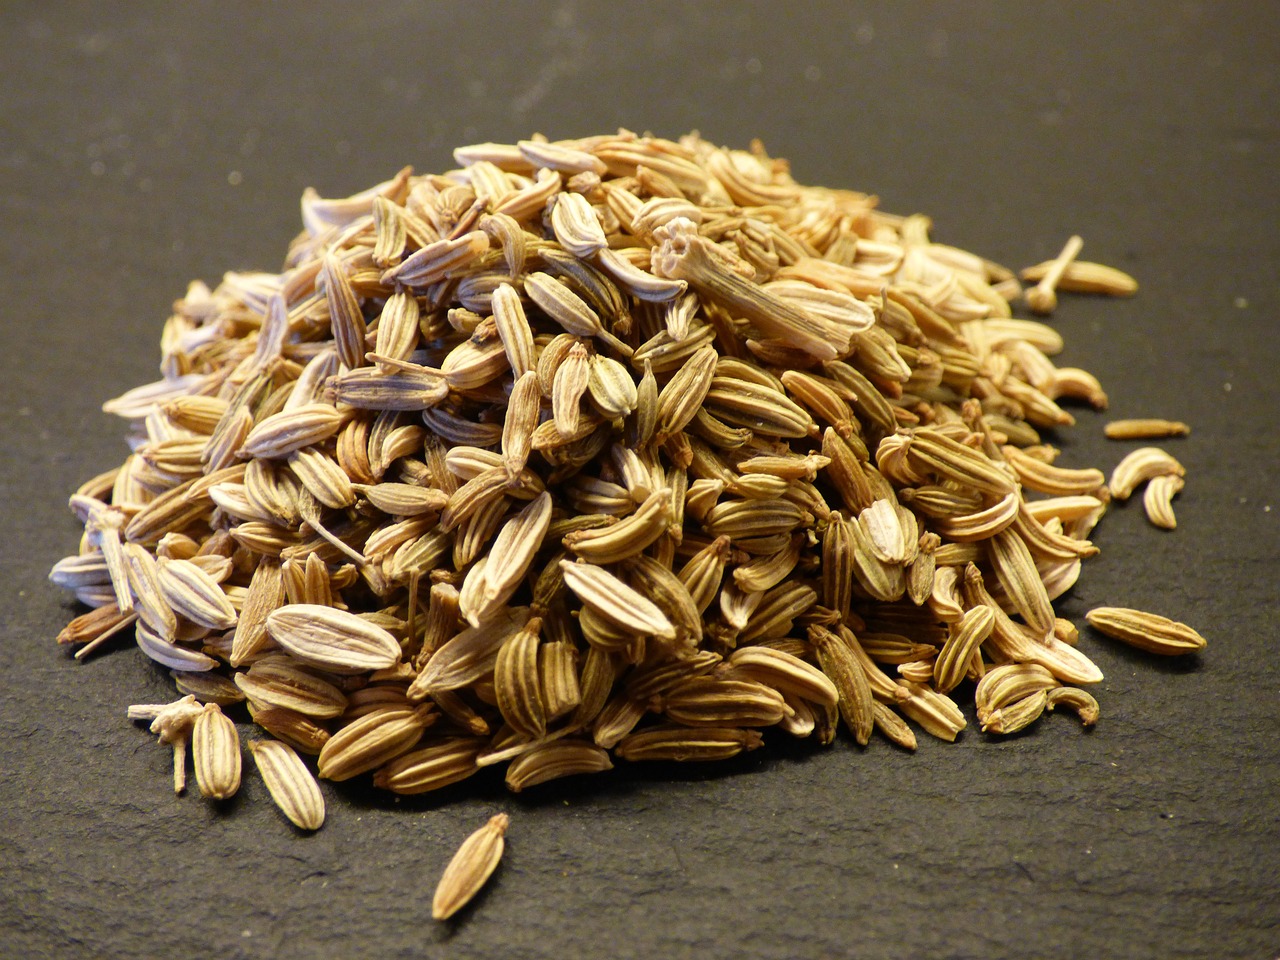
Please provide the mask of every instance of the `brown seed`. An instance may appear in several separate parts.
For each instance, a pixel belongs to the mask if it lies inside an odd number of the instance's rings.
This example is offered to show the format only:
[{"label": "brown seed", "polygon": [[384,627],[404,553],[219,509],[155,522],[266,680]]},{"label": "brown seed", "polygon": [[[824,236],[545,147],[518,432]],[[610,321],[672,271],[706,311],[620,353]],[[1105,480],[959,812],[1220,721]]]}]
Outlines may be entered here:
[{"label": "brown seed", "polygon": [[470,776],[477,771],[476,759],[485,746],[485,741],[473,738],[448,738],[421,749],[404,754],[379,769],[372,780],[376,786],[402,794],[418,794],[441,788]]},{"label": "brown seed", "polygon": [[981,605],[970,609],[954,626],[938,655],[932,670],[934,683],[938,692],[947,693],[959,685],[968,670],[971,659],[981,644],[990,634],[995,622],[995,614],[992,608]]},{"label": "brown seed", "polygon": [[867,677],[850,648],[835,634],[819,626],[809,627],[809,634],[823,672],[832,682],[837,690],[840,710],[846,725],[858,743],[864,746],[868,743],[874,722],[872,694]]},{"label": "brown seed", "polygon": [[575,563],[565,560],[560,562],[566,584],[588,607],[618,626],[662,639],[675,639],[675,631],[669,620],[653,602],[638,593],[601,567],[586,563]]},{"label": "brown seed", "polygon": [[676,726],[654,727],[630,735],[621,740],[614,750],[616,756],[629,761],[660,760],[683,762],[702,762],[727,759],[737,755],[744,750],[754,750],[764,743],[758,731],[732,728],[692,728]]},{"label": "brown seed", "polygon": [[992,711],[983,722],[982,728],[984,732],[1000,734],[1010,734],[1022,730],[1040,717],[1047,705],[1047,691],[1040,690],[1027,697]]},{"label": "brown seed", "polygon": [[546,731],[546,709],[538,666],[541,624],[541,618],[534,617],[520,630],[505,641],[497,654],[494,670],[494,685],[500,711],[513,731],[529,739],[540,738]]},{"label": "brown seed", "polygon": [[277,806],[294,825],[303,830],[314,831],[322,826],[325,814],[324,800],[317,783],[293,749],[283,742],[267,740],[253,740],[248,744],[255,763]]},{"label": "brown seed", "polygon": [[465,906],[481,889],[496,869],[504,851],[504,837],[509,825],[509,817],[505,814],[497,814],[483,827],[465,840],[447,866],[438,884],[433,898],[432,909],[433,919],[447,920]]},{"label": "brown seed", "polygon": [[575,740],[561,740],[551,742],[523,753],[510,764],[505,775],[505,783],[512,792],[520,792],[529,787],[563,777],[610,770],[614,767],[606,751],[593,744]]},{"label": "brown seed", "polygon": [[1089,624],[1105,634],[1147,652],[1163,655],[1179,655],[1199,651],[1206,646],[1206,639],[1189,626],[1156,614],[1127,608],[1109,607],[1099,607],[1086,612],[1086,619]]},{"label": "brown seed", "polygon": [[1184,436],[1190,433],[1190,427],[1183,422],[1152,418],[1110,421],[1103,429],[1107,438],[1120,440],[1135,439],[1156,439],[1180,436]]},{"label": "brown seed", "polygon": [[414,706],[410,704],[393,704],[377,707],[345,726],[325,742],[319,753],[318,771],[321,778],[337,781],[347,780],[381,766],[415,746],[425,730],[438,716],[427,706]]}]

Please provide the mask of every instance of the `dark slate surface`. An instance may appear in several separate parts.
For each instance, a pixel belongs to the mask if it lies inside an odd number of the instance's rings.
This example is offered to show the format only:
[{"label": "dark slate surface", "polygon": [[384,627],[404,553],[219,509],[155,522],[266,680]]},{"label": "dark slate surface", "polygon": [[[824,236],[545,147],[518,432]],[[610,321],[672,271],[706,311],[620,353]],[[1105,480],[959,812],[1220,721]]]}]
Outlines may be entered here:
[{"label": "dark slate surface", "polygon": [[[1277,490],[1277,103],[1280,51],[1274,7],[1251,3],[801,4],[797,15],[767,4],[315,4],[13,3],[0,7],[0,253],[4,633],[0,661],[0,955],[16,957],[1120,957],[1273,958],[1280,950],[1276,626],[1280,508]],[[438,171],[461,142],[597,133],[621,125],[675,136],[689,128],[737,146],[758,135],[805,180],[878,192],[890,211],[931,213],[939,238],[1018,266],[1052,255],[1071,231],[1086,237],[1085,256],[1131,269],[1144,285],[1131,302],[1066,298],[1056,318],[1069,343],[1061,362],[1093,369],[1110,389],[1114,414],[1183,417],[1196,432],[1169,445],[1190,469],[1174,535],[1148,527],[1136,502],[1112,511],[1096,535],[1103,552],[1059,608],[1069,617],[1101,603],[1154,608],[1197,625],[1212,643],[1191,662],[1154,662],[1087,633],[1081,644],[1102,667],[1102,721],[1091,734],[1059,715],[1006,742],[969,730],[954,747],[926,739],[912,756],[884,744],[813,751],[786,745],[713,769],[637,768],[512,799],[491,781],[404,803],[328,785],[329,823],[316,837],[298,837],[274,810],[255,776],[224,809],[168,793],[168,754],[123,716],[127,703],[165,698],[169,681],[131,648],[80,665],[51,641],[74,609],[44,576],[79,536],[63,502],[76,483],[122,459],[121,429],[97,404],[154,374],[160,325],[189,278],[277,264],[298,223],[297,198],[307,184],[333,196],[364,188],[407,162]],[[513,814],[507,859],[481,903],[448,928],[431,923],[427,906],[437,874],[461,837],[498,809]],[[1068,463],[1112,465],[1124,449],[1101,438],[1102,417],[1082,410],[1078,427],[1059,436]]]}]

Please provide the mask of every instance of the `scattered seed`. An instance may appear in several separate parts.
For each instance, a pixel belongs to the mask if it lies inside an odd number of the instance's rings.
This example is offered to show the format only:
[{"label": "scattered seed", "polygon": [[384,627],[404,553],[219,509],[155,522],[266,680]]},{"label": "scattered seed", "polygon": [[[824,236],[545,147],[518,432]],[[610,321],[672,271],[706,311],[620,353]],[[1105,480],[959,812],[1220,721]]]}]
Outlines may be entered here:
[{"label": "scattered seed", "polygon": [[1190,434],[1190,427],[1183,422],[1152,418],[1113,420],[1104,427],[1106,438],[1119,440],[1140,439],[1156,439],[1183,436]]},{"label": "scattered seed", "polygon": [[1089,624],[1105,634],[1147,652],[1164,655],[1179,655],[1199,651],[1206,646],[1206,639],[1191,627],[1160,615],[1128,608],[1108,607],[1099,607],[1087,612],[1086,617]]},{"label": "scattered seed", "polygon": [[324,800],[317,783],[293,749],[281,741],[267,740],[254,740],[249,743],[251,755],[274,801],[289,820],[302,830],[313,831],[322,827],[325,814]]},{"label": "scattered seed", "polygon": [[447,920],[465,906],[481,889],[496,869],[504,851],[504,837],[509,825],[509,817],[505,814],[496,814],[488,823],[465,840],[447,866],[438,884],[433,898],[432,913],[435,920]]}]

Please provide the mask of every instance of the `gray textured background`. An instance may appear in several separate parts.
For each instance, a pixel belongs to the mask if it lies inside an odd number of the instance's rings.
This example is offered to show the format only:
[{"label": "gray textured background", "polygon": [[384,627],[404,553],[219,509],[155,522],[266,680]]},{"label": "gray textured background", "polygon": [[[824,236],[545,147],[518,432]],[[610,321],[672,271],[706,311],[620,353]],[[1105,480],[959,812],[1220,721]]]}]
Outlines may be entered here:
[{"label": "gray textured background", "polygon": [[[1276,613],[1280,559],[1276,372],[1278,96],[1280,65],[1276,7],[1258,3],[1089,3],[849,4],[510,4],[6,3],[0,10],[0,357],[3,640],[0,644],[0,955],[19,957],[354,957],[1273,957],[1280,953]],[[673,136],[692,128],[732,146],[758,136],[804,180],[877,192],[888,210],[932,214],[938,238],[1017,266],[1053,255],[1070,232],[1084,234],[1085,256],[1130,269],[1144,285],[1130,302],[1065,298],[1055,320],[1069,343],[1061,362],[1093,369],[1110,391],[1114,415],[1185,418],[1196,432],[1170,445],[1190,471],[1174,535],[1147,526],[1136,503],[1111,511],[1095,538],[1103,550],[1059,608],[1068,617],[1105,602],[1159,610],[1197,625],[1211,645],[1192,663],[1153,662],[1087,633],[1081,644],[1106,672],[1096,732],[1056,715],[1011,741],[968,730],[954,747],[925,739],[916,755],[840,743],[826,752],[785,745],[710,769],[634,768],[513,799],[485,780],[412,802],[326,784],[330,820],[318,835],[300,838],[278,817],[255,776],[223,811],[168,791],[168,753],[123,716],[127,703],[166,698],[169,681],[130,647],[81,665],[51,642],[74,609],[44,576],[79,536],[64,498],[83,479],[122,459],[121,424],[97,412],[101,401],[154,376],[160,324],[190,278],[277,264],[296,229],[302,188],[344,196],[409,163],[439,171],[462,142],[600,133],[621,126]],[[499,808],[513,815],[506,860],[477,907],[450,928],[429,921],[429,896],[441,867],[463,836]],[[1111,466],[1124,448],[1101,438],[1102,417],[1082,410],[1078,427],[1059,436],[1067,464]]]}]

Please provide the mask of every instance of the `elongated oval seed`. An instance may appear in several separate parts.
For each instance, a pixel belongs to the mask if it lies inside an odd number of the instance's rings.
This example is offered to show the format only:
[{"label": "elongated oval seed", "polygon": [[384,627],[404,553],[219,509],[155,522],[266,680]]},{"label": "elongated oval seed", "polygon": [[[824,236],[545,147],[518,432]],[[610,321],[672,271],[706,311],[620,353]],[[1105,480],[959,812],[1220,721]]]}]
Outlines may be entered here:
[{"label": "elongated oval seed", "polygon": [[441,788],[471,776],[479,769],[475,761],[480,753],[487,748],[487,742],[481,739],[456,737],[443,740],[421,749],[412,751],[397,758],[377,771],[374,777],[374,785],[401,794],[418,794]]},{"label": "elongated oval seed", "polygon": [[839,694],[836,685],[819,669],[785,651],[763,646],[750,646],[735,650],[728,661],[734,668],[734,675],[755,680],[788,695],[798,697],[825,706],[838,704]]},{"label": "elongated oval seed", "polygon": [[936,689],[941,693],[948,693],[963,680],[974,653],[990,634],[995,622],[995,611],[986,605],[979,605],[966,612],[958,623],[954,625],[934,664],[933,677]]},{"label": "elongated oval seed", "polygon": [[321,778],[337,781],[347,780],[374,769],[404,753],[416,744],[424,731],[438,715],[432,713],[430,706],[394,705],[376,707],[340,730],[326,741],[319,754],[318,769]]},{"label": "elongated oval seed", "polygon": [[982,728],[984,732],[1006,735],[1022,730],[1040,717],[1045,710],[1048,700],[1048,691],[1040,690],[1023,699],[995,710],[982,721]]},{"label": "elongated oval seed", "polygon": [[322,826],[325,816],[324,800],[318,784],[296,752],[289,745],[277,740],[252,740],[248,745],[256,766],[276,804],[289,820],[302,830],[314,831]]},{"label": "elongated oval seed", "polygon": [[559,562],[567,586],[586,604],[617,625],[663,639],[674,640],[676,635],[674,628],[666,616],[654,603],[641,595],[601,567],[586,563],[575,563],[565,560]]},{"label": "elongated oval seed", "polygon": [[341,715],[347,706],[347,699],[343,692],[335,686],[292,665],[274,664],[264,660],[258,663],[246,673],[237,673],[234,678],[235,685],[248,698],[259,704],[287,708],[304,715],[323,719]]},{"label": "elongated oval seed", "polygon": [[241,457],[283,458],[292,452],[322,442],[337,433],[345,418],[333,405],[325,403],[313,403],[267,417],[250,431],[238,452]]},{"label": "elongated oval seed", "polygon": [[664,726],[650,728],[624,737],[614,748],[614,755],[629,761],[659,761],[700,762],[728,759],[744,751],[759,748],[763,742],[761,735],[757,730],[733,728],[692,728],[681,726]]},{"label": "elongated oval seed", "polygon": [[175,611],[195,623],[217,630],[226,630],[236,625],[237,614],[226,594],[215,580],[195,563],[188,560],[162,560],[158,564],[158,583],[164,599]]},{"label": "elongated oval seed", "polygon": [[481,889],[496,869],[504,851],[504,838],[510,822],[507,814],[496,814],[488,823],[465,840],[447,866],[438,884],[433,898],[432,913],[435,920],[447,920],[465,906]]},{"label": "elongated oval seed", "polygon": [[300,660],[337,673],[357,673],[392,667],[400,661],[401,649],[394,637],[384,629],[350,612],[313,604],[290,604],[275,610],[266,618],[266,630],[274,640]]},{"label": "elongated oval seed", "polygon": [[206,705],[195,722],[192,735],[192,751],[197,783],[203,797],[220,800],[230,798],[239,789],[241,777],[241,759],[239,738],[235,725],[215,703]]},{"label": "elongated oval seed", "polygon": [[868,742],[874,725],[873,702],[868,679],[856,657],[847,644],[836,635],[818,625],[810,628],[810,637],[818,656],[822,671],[832,682],[838,693],[838,702],[842,718],[857,742],[864,747]]},{"label": "elongated oval seed", "polygon": [[1195,652],[1204,648],[1207,642],[1203,636],[1189,626],[1159,615],[1129,608],[1099,607],[1086,612],[1086,619],[1090,625],[1107,635],[1150,653],[1171,656]]},{"label": "elongated oval seed", "polygon": [[1105,425],[1104,431],[1106,438],[1119,440],[1136,439],[1154,439],[1184,436],[1190,433],[1190,428],[1186,423],[1157,418],[1138,418],[1112,421]]}]

